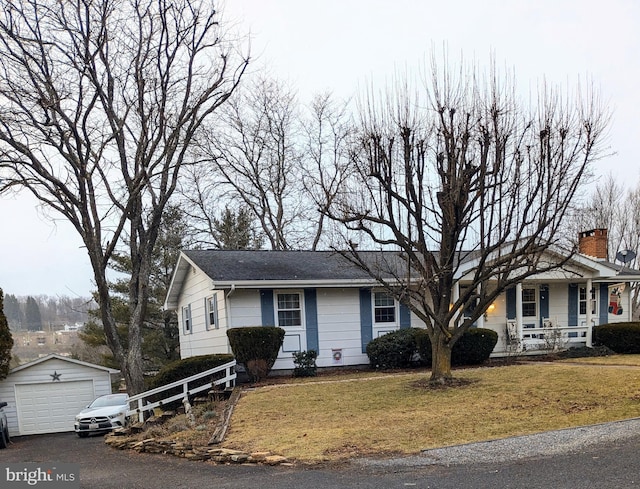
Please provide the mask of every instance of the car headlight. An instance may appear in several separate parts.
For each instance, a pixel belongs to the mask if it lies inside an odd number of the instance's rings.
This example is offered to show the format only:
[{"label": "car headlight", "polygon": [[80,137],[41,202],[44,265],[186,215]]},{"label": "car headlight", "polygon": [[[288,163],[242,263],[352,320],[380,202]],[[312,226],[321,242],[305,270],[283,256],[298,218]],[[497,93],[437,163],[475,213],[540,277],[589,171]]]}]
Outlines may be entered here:
[{"label": "car headlight", "polygon": [[123,416],[126,413],[122,412],[118,412],[120,413],[113,414],[108,416],[109,419],[113,419],[114,418]]}]

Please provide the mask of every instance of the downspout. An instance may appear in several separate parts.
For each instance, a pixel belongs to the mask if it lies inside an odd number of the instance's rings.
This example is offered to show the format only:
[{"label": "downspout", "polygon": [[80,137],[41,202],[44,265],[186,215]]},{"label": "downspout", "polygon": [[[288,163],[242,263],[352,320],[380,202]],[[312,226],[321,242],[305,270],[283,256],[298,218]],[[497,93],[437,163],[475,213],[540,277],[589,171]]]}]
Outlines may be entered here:
[{"label": "downspout", "polygon": [[[226,325],[227,331],[231,326],[231,309],[229,299],[233,294],[235,292],[236,288],[235,284],[231,284],[230,290],[225,296],[225,303]],[[231,354],[232,352],[229,341],[227,339],[227,345],[228,353]]]}]

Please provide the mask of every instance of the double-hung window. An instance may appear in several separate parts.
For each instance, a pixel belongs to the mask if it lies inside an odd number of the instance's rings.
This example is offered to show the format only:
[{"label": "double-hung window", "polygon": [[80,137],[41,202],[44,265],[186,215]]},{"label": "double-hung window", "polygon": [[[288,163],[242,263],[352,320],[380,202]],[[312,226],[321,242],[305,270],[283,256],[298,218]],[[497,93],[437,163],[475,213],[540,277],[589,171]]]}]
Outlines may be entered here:
[{"label": "double-hung window", "polygon": [[537,299],[537,289],[530,287],[522,287],[522,315],[526,318],[530,318],[537,317],[538,306]]},{"label": "double-hung window", "polygon": [[396,303],[394,297],[390,294],[386,292],[374,292],[374,323],[379,324],[396,324]]},{"label": "double-hung window", "polygon": [[591,314],[594,315],[596,314],[596,308],[595,291],[592,287],[590,295],[588,292],[586,286],[580,286],[578,290],[578,309],[579,315],[585,316],[587,313],[587,308],[591,306]]},{"label": "double-hung window", "polygon": [[213,294],[212,296],[205,299],[206,329],[208,330],[215,329],[219,328],[218,322],[217,301],[217,294]]},{"label": "double-hung window", "polygon": [[183,330],[184,334],[192,334],[192,323],[191,308],[190,304],[182,308],[182,314]]},{"label": "double-hung window", "polygon": [[284,293],[276,293],[276,302],[278,326],[285,328],[290,327],[302,327],[302,303],[301,294],[297,292],[288,292]]}]

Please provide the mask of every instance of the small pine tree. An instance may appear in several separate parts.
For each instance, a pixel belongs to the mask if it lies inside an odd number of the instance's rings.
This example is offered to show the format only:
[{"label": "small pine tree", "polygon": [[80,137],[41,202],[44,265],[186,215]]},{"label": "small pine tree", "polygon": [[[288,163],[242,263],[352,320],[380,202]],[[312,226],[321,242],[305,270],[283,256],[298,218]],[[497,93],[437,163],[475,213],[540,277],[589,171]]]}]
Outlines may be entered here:
[{"label": "small pine tree", "polygon": [[256,232],[251,214],[249,210],[245,208],[240,208],[236,213],[228,207],[225,208],[220,219],[213,219],[213,237],[220,249],[231,250],[260,249],[262,245],[262,237]]},{"label": "small pine tree", "polygon": [[13,345],[13,340],[4,311],[4,297],[2,289],[0,287],[0,380],[6,378],[10,369],[11,352]]}]

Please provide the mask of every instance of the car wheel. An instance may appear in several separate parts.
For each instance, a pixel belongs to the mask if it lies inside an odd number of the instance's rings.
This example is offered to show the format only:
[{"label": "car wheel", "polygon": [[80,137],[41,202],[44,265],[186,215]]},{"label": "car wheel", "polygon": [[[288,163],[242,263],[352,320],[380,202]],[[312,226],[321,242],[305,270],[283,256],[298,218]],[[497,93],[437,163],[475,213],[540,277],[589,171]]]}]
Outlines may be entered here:
[{"label": "car wheel", "polygon": [[3,449],[7,447],[8,443],[8,434],[6,429],[1,431],[0,432],[0,449]]},{"label": "car wheel", "polygon": [[88,437],[88,433],[84,432],[77,432],[78,437],[83,438],[84,438]]}]

